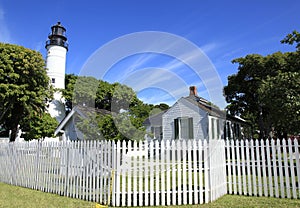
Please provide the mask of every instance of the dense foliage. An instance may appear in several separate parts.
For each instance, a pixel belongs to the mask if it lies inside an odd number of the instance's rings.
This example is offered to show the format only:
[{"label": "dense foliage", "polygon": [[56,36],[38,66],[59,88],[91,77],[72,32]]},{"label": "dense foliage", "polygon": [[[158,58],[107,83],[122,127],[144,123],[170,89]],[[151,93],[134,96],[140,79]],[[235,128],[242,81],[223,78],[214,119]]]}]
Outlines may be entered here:
[{"label": "dense foliage", "polygon": [[251,122],[254,128],[258,129],[261,137],[275,136],[280,138],[285,137],[289,134],[300,134],[300,53],[299,49],[300,37],[298,32],[294,31],[293,33],[286,36],[281,42],[290,44],[297,43],[297,50],[293,52],[282,53],[278,52],[265,56],[255,54],[251,54],[244,57],[233,60],[233,63],[239,64],[237,73],[228,77],[228,85],[224,87],[224,92],[226,100],[229,104],[227,108],[230,114],[241,116]]},{"label": "dense foliage", "polygon": [[85,135],[86,139],[101,138],[112,140],[140,140],[144,139],[145,131],[143,123],[153,109],[157,109],[164,110],[170,107],[166,104],[152,105],[143,103],[137,96],[133,89],[125,85],[118,83],[111,83],[91,77],[78,76],[70,74],[72,75],[66,75],[66,89],[62,91],[63,95],[66,99],[68,108],[71,108],[76,105],[90,107],[96,109],[105,110],[109,112],[104,114],[100,113],[91,114],[86,118],[81,118],[77,124],[78,129]]},{"label": "dense foliage", "polygon": [[[0,126],[11,131],[10,141],[15,141],[19,127],[25,135],[35,135],[34,138],[41,138],[52,135],[54,131],[52,123],[56,122],[49,116],[45,115],[46,105],[46,100],[52,98],[52,91],[49,85],[49,79],[46,72],[44,59],[39,52],[15,45],[0,43]],[[39,121],[32,120],[33,116],[35,118],[39,118]],[[39,127],[36,126],[37,122]],[[33,139],[29,137],[26,138]]]},{"label": "dense foliage", "polygon": [[26,141],[32,140],[35,139],[44,139],[45,137],[49,137],[53,136],[54,130],[58,127],[58,123],[56,119],[51,117],[52,116],[48,113],[45,112],[41,114],[32,114],[24,118],[21,122],[22,129],[22,133],[21,137]]}]

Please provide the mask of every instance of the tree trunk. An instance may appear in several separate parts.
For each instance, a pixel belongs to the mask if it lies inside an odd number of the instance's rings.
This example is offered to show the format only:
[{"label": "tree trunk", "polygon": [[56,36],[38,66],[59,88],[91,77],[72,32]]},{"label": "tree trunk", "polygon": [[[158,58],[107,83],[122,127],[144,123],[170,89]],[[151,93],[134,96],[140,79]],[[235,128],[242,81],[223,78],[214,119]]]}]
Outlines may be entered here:
[{"label": "tree trunk", "polygon": [[10,142],[14,142],[16,139],[18,135],[19,125],[20,121],[22,117],[22,115],[24,111],[24,106],[19,103],[16,103],[15,106],[15,108],[12,114],[13,119],[9,126],[11,127],[11,129]]},{"label": "tree trunk", "polygon": [[10,141],[11,142],[15,142],[18,132],[18,125],[15,125],[11,130],[10,139],[9,137]]}]

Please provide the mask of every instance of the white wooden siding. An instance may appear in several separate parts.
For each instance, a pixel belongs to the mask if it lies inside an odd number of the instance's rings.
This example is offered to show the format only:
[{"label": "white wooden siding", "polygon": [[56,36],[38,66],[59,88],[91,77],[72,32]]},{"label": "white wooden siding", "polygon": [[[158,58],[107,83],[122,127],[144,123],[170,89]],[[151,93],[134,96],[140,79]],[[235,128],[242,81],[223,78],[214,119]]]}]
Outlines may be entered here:
[{"label": "white wooden siding", "polygon": [[175,135],[174,126],[174,119],[181,117],[192,117],[193,119],[194,135],[195,139],[199,138],[203,139],[207,139],[208,137],[208,121],[207,112],[199,108],[193,104],[187,101],[183,98],[182,98],[176,102],[162,117],[163,121],[162,120],[163,126],[163,139],[165,140],[169,140],[174,139]]}]

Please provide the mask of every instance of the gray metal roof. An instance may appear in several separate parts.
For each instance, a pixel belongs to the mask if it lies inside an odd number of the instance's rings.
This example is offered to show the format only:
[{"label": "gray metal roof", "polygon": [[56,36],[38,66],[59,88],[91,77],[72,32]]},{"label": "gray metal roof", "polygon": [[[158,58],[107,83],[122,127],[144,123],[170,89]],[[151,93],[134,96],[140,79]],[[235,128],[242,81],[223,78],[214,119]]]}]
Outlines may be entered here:
[{"label": "gray metal roof", "polygon": [[145,125],[158,126],[162,126],[162,117],[163,115],[167,110],[163,111],[159,112],[161,113],[155,114],[147,118],[143,123]]}]

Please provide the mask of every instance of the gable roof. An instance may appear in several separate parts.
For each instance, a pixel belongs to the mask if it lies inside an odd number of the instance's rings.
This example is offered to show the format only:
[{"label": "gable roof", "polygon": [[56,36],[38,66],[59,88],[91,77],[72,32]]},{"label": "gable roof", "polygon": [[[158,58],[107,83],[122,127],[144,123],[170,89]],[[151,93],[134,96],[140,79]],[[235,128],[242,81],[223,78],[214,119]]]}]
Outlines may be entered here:
[{"label": "gable roof", "polygon": [[190,95],[187,97],[182,98],[184,99],[200,108],[201,109],[207,112],[208,112],[209,115],[221,118],[225,118],[226,114],[226,112],[222,110],[221,110],[215,106],[205,99],[196,95]]},{"label": "gable roof", "polygon": [[57,136],[59,133],[66,125],[75,114],[77,114],[81,117],[84,118],[88,118],[90,114],[99,114],[104,115],[111,114],[111,112],[104,109],[99,109],[88,107],[78,105],[74,107],[70,113],[65,116],[65,117],[60,123],[56,129],[54,133],[54,136]]},{"label": "gable roof", "polygon": [[188,95],[190,96],[183,98],[186,100],[197,106],[202,109],[206,111],[209,115],[217,117],[222,118],[236,122],[238,122],[245,125],[250,125],[247,121],[242,118],[237,116],[233,116],[229,114],[224,110],[222,110],[218,108],[205,99],[196,95]]}]

